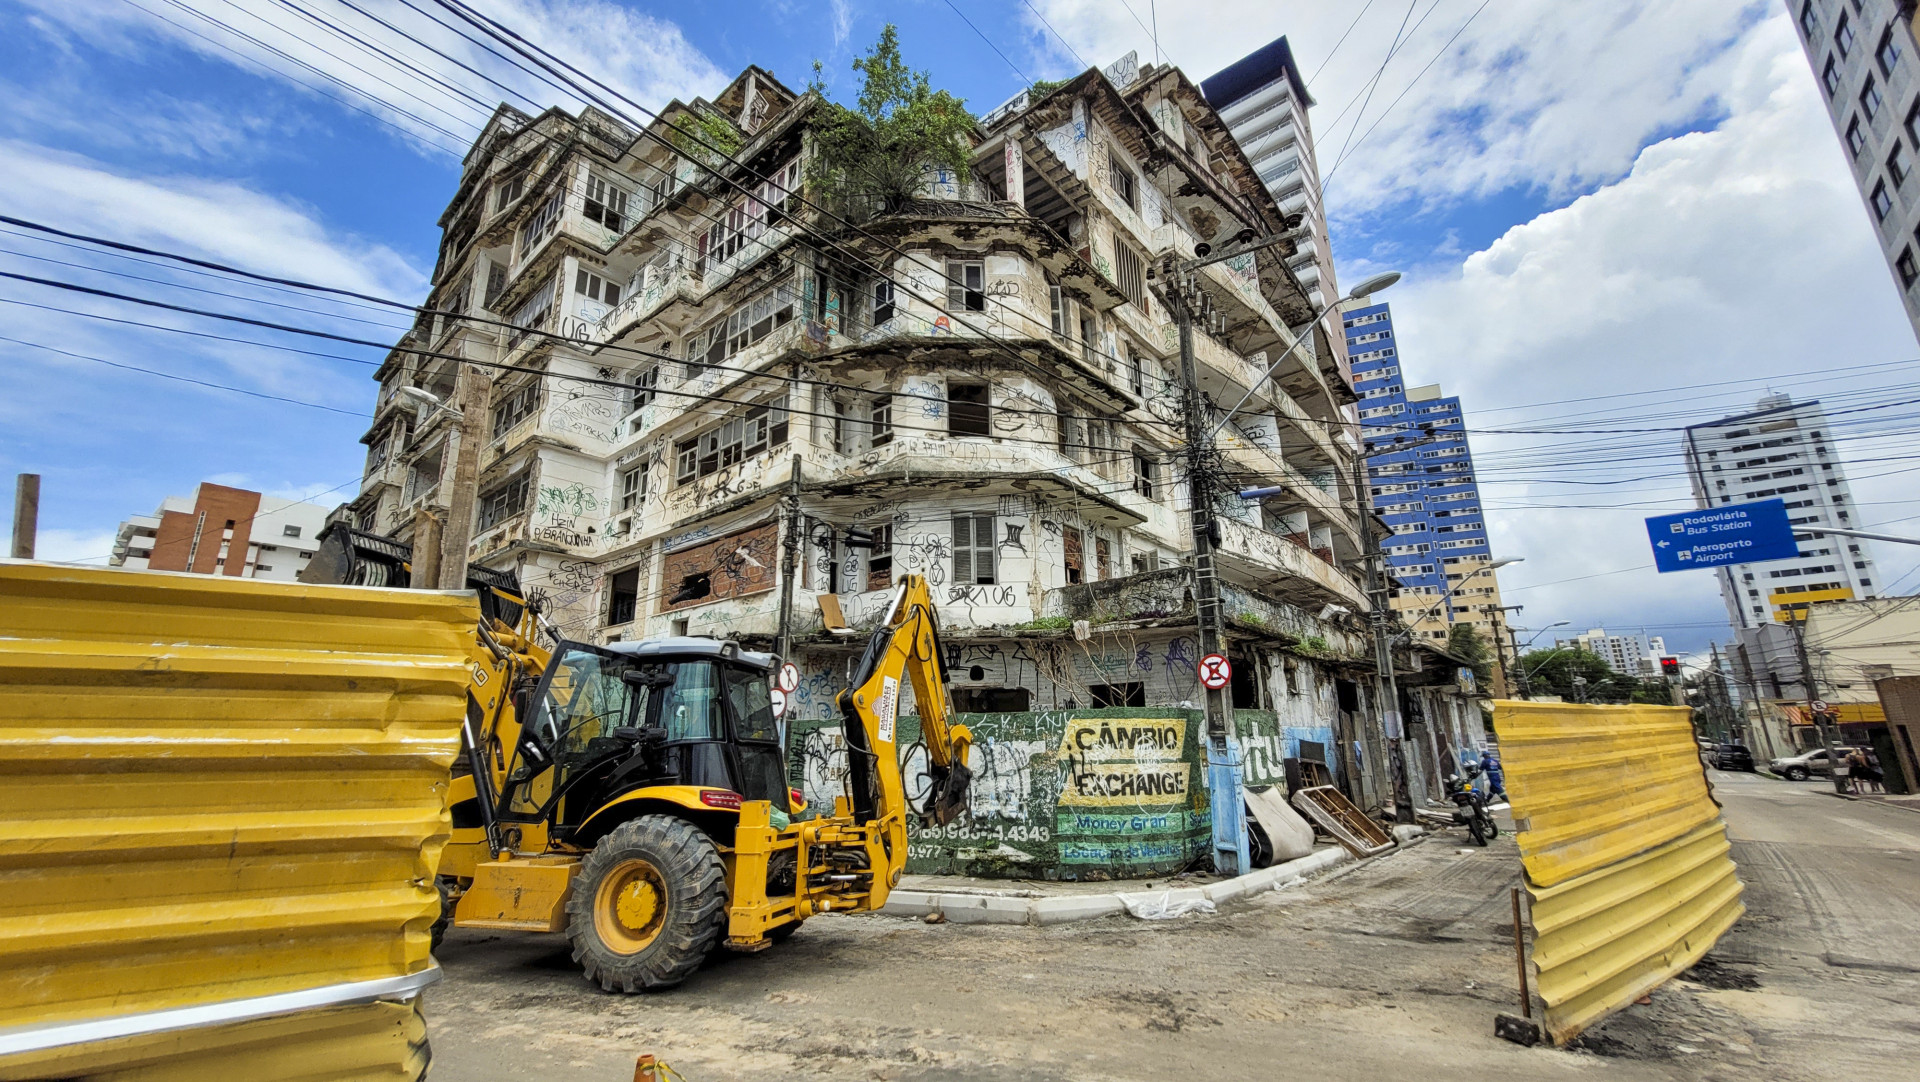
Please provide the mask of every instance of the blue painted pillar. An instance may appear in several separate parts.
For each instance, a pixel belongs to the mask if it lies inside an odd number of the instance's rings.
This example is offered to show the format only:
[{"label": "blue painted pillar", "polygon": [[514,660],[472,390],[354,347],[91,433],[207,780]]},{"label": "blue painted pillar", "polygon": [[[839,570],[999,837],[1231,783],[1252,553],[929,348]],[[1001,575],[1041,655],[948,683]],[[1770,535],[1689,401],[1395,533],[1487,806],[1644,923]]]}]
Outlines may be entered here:
[{"label": "blue painted pillar", "polygon": [[1208,738],[1207,781],[1211,811],[1214,862],[1217,870],[1224,875],[1240,875],[1251,871],[1245,816],[1243,785],[1243,760],[1237,741],[1230,732]]}]

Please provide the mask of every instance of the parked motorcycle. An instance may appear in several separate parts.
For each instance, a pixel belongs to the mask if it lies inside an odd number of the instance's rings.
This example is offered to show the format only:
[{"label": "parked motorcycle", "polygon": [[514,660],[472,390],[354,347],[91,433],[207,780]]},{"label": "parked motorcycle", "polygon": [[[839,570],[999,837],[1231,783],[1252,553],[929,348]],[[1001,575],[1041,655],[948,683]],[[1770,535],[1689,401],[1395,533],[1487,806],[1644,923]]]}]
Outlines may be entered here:
[{"label": "parked motorcycle", "polygon": [[1456,806],[1452,820],[1457,824],[1466,826],[1472,840],[1476,845],[1485,846],[1499,834],[1497,824],[1487,809],[1486,797],[1474,788],[1472,780],[1480,774],[1477,765],[1469,763],[1463,767],[1464,777],[1459,773],[1449,774],[1445,780],[1446,793]]}]

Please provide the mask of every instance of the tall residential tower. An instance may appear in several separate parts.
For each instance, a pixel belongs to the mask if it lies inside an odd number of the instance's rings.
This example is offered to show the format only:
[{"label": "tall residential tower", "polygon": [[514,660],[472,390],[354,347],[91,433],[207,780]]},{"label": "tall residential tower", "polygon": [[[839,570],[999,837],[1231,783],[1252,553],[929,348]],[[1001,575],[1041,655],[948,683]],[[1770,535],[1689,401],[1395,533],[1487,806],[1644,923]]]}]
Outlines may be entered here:
[{"label": "tall residential tower", "polygon": [[1395,585],[1392,607],[1412,629],[1416,641],[1445,643],[1454,624],[1472,624],[1493,649],[1502,645],[1505,635],[1496,573],[1486,569],[1492,558],[1458,397],[1444,397],[1438,385],[1405,387],[1389,305],[1362,303],[1343,312],[1347,349],[1352,361],[1362,435],[1369,450],[1432,437],[1433,443],[1370,458],[1367,472],[1372,507],[1395,532],[1384,544],[1387,571]]},{"label": "tall residential tower", "polygon": [[1916,334],[1920,336],[1920,179],[1913,176],[1920,153],[1920,56],[1916,56],[1913,0],[1786,0],[1831,120]]},{"label": "tall residential tower", "polygon": [[[1318,166],[1307,108],[1314,104],[1293,57],[1284,35],[1201,82],[1203,91],[1253,165],[1255,172],[1285,214],[1302,214],[1298,249],[1286,262],[1317,308],[1327,308],[1339,295],[1336,287]],[[1330,321],[1324,329],[1337,350],[1340,336]]]},{"label": "tall residential tower", "polygon": [[1801,548],[1798,558],[1724,566],[1716,571],[1732,625],[1736,630],[1756,628],[1817,601],[1862,599],[1876,596],[1874,572],[1866,541],[1820,533],[1822,525],[1854,530],[1860,526],[1825,414],[1818,401],[1795,403],[1786,394],[1771,394],[1760,399],[1756,410],[1686,428],[1684,452],[1695,500],[1700,507],[1774,498],[1783,498]]}]

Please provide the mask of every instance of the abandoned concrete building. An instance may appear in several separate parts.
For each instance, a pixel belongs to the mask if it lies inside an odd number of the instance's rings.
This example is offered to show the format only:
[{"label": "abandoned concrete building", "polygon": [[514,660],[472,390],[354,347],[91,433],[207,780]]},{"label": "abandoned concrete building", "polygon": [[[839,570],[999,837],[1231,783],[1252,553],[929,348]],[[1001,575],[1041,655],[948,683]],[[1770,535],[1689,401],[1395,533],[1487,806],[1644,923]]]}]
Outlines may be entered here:
[{"label": "abandoned concrete building", "polygon": [[[503,106],[471,151],[448,210],[430,309],[384,363],[356,525],[405,539],[459,507],[452,452],[463,416],[400,388],[485,406],[466,426],[482,444],[471,488],[473,561],[518,572],[567,635],[585,642],[706,634],[770,647],[787,621],[802,680],[790,703],[795,765],[813,798],[835,769],[833,692],[878,617],[897,573],[923,574],[938,591],[955,707],[981,715],[980,776],[966,841],[1045,835],[1050,861],[1173,867],[1206,844],[1187,812],[1119,840],[1073,847],[1061,779],[1033,765],[1055,751],[1072,710],[1184,717],[1199,697],[1176,330],[1155,281],[1161,260],[1293,229],[1199,89],[1176,68],[1126,64],[1017,96],[977,124],[970,178],[930,172],[921,199],[853,226],[807,199],[808,125],[820,101],[750,67],[713,99],[671,104],[647,130],[594,110],[528,115]],[[1364,520],[1353,487],[1352,389],[1314,304],[1286,265],[1286,244],[1199,271],[1221,321],[1194,334],[1199,381],[1215,415],[1251,395],[1217,437],[1227,473],[1280,491],[1223,509],[1219,555],[1235,675],[1236,729],[1248,784],[1278,784],[1286,761],[1318,762],[1359,801],[1379,805],[1387,783],[1361,582]],[[734,132],[738,148],[726,158],[688,146],[674,129]],[[1205,761],[1195,739],[1178,756]]]}]

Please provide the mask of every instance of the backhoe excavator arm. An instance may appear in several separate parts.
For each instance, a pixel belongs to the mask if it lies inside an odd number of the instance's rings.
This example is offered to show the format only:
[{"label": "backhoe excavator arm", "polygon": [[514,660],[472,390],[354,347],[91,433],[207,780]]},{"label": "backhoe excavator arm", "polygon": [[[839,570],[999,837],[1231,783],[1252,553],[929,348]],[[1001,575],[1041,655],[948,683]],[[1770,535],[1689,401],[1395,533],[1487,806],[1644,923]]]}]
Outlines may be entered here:
[{"label": "backhoe excavator arm", "polygon": [[838,696],[849,745],[849,778],[855,820],[867,822],[900,816],[902,825],[909,806],[895,742],[901,680],[911,681],[928,759],[927,772],[931,783],[919,814],[932,825],[949,824],[967,808],[967,790],[972,774],[966,764],[972,739],[969,729],[949,722],[949,698],[937,618],[928,584],[921,575],[902,575],[885,618],[872,634],[850,687]]}]

